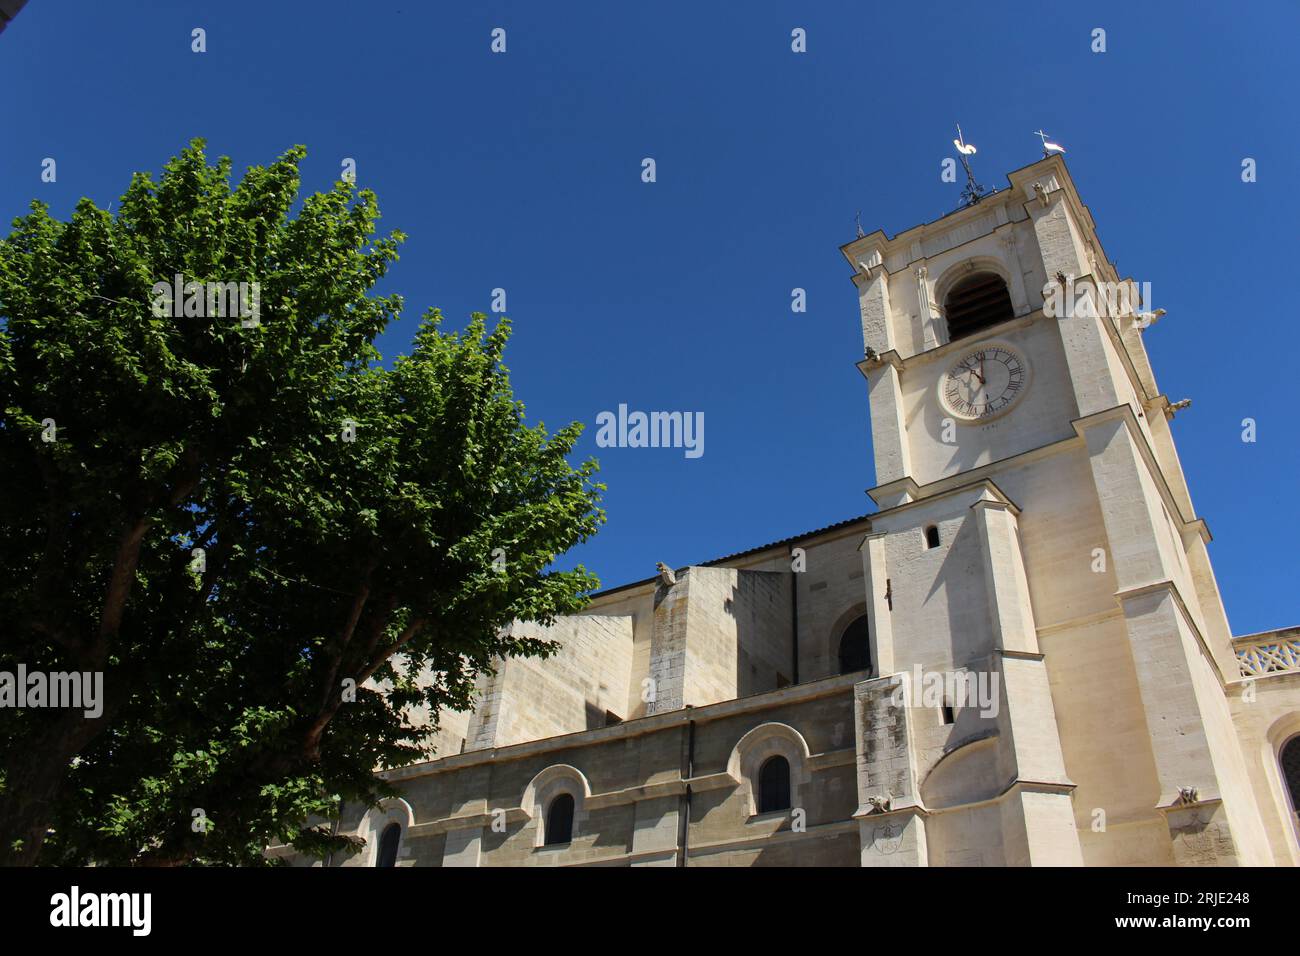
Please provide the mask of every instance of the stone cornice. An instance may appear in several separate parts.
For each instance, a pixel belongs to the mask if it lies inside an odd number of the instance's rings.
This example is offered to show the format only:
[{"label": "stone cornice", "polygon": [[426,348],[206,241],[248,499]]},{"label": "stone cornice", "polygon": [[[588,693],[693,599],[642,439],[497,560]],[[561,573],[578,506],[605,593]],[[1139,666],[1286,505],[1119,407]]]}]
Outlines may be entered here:
[{"label": "stone cornice", "polygon": [[1020,515],[1020,509],[985,472],[987,465],[922,486],[909,477],[870,489],[867,493],[875,499],[878,491],[886,495],[902,491],[906,492],[912,500],[877,512],[872,517],[874,522],[922,505],[930,504],[948,497],[981,489],[992,495],[995,501],[1006,506],[1016,515]]},{"label": "stone cornice", "polygon": [[[741,786],[741,780],[728,772],[724,772],[681,778],[641,786],[590,794],[582,799],[583,810],[594,810],[644,801],[684,795],[689,787],[693,794]],[[460,829],[479,829],[490,826],[503,815],[506,822],[511,823],[529,820],[533,816],[531,809],[519,804],[478,813],[457,814],[412,824],[409,829],[411,837],[426,837]],[[806,760],[811,770],[817,771],[840,766],[854,765],[857,755],[854,746],[810,755]]]},{"label": "stone cornice", "polygon": [[1123,615],[1121,608],[1113,607],[1105,610],[1062,620],[1055,623],[1040,626],[1035,629],[1039,637],[1050,636],[1060,632],[1077,628],[1089,627],[1108,620],[1122,619]]},{"label": "stone cornice", "polygon": [[[931,239],[954,231],[971,221],[993,214],[996,221],[999,206],[1007,220],[1020,221],[1030,217],[1032,207],[1038,203],[1037,197],[1025,195],[1029,183],[1055,177],[1058,188],[1049,193],[1053,201],[1064,202],[1085,233],[1088,241],[1094,244],[1100,260],[1109,265],[1096,230],[1096,225],[1087,207],[1082,201],[1064,160],[1058,155],[1051,155],[1006,174],[1008,186],[988,195],[980,203],[959,208],[934,220],[908,228],[891,237],[880,229],[841,245],[840,252],[857,273],[857,261],[878,253],[883,260]],[[1006,222],[997,222],[991,232],[1003,227]],[[909,266],[920,259],[913,257],[908,260]],[[1019,216],[1012,212],[1012,207],[1018,207]]]},{"label": "stone cornice", "polygon": [[[982,497],[970,505],[970,510],[979,510],[990,509],[994,510],[1005,511],[1015,516],[1020,515],[1020,509],[1008,500]],[[989,484],[996,488],[990,480]]]},{"label": "stone cornice", "polygon": [[689,707],[629,720],[617,725],[494,748],[467,752],[381,772],[378,776],[389,781],[409,780],[482,764],[524,758],[547,752],[601,744],[684,726],[692,721],[703,722],[844,693],[851,693],[853,685],[862,679],[860,673],[830,677],[740,698],[697,707]]},{"label": "stone cornice", "polygon": [[428,837],[460,829],[483,828],[492,826],[494,820],[503,818],[506,823],[522,822],[532,818],[532,813],[519,806],[499,809],[496,813],[490,812],[467,814],[459,814],[420,823],[414,823],[407,829],[411,838]]},{"label": "stone cornice", "polygon": [[809,826],[802,832],[787,829],[774,832],[757,833],[753,836],[735,839],[693,843],[688,847],[688,856],[705,855],[720,852],[743,850],[749,848],[766,848],[783,843],[828,837],[841,832],[855,832],[858,826],[852,819]]},{"label": "stone cornice", "polygon": [[958,353],[967,348],[972,348],[985,338],[995,338],[1032,325],[1036,322],[1048,318],[1042,308],[1009,319],[980,331],[978,337],[967,337],[956,339],[904,357],[895,348],[877,354],[875,358],[862,360],[855,364],[863,376],[868,378],[868,372],[888,363],[896,368],[901,375]]},{"label": "stone cornice", "polygon": [[[980,203],[961,207],[934,220],[910,227],[891,237],[880,229],[840,246],[841,253],[849,263],[856,264],[857,259],[878,250],[884,258],[917,243],[922,243],[938,235],[949,233],[970,221],[984,217],[999,206],[1006,207],[1017,203],[1017,183],[1027,174],[1036,179],[1046,172],[1061,171],[1062,181],[1071,183],[1063,163],[1058,156],[1052,156],[1007,174],[1009,189],[1005,187],[987,195]],[[1091,228],[1091,216],[1082,219]]]},{"label": "stone cornice", "polygon": [[1010,796],[1025,792],[1064,795],[1068,796],[1076,790],[1078,785],[1070,781],[1042,781],[1023,778],[1012,778],[1001,791],[989,797],[964,803],[937,808],[927,807],[919,800],[895,807],[885,812],[865,813],[861,807],[853,814],[856,820],[885,819],[907,813],[925,817],[970,810],[999,803]]},{"label": "stone cornice", "polygon": [[1001,649],[996,652],[1005,659],[1022,660],[1036,662],[1041,662],[1045,661],[1046,654],[1039,652],[1021,651]]},{"label": "stone cornice", "polygon": [[868,489],[866,493],[876,501],[878,494],[888,495],[904,491],[914,500],[875,513],[872,518],[877,520],[898,510],[983,480],[996,473],[1026,464],[1040,457],[1044,457],[1086,444],[1086,430],[1107,421],[1122,420],[1136,439],[1135,443],[1169,513],[1176,521],[1182,533],[1196,533],[1207,543],[1213,539],[1204,518],[1186,516],[1175,498],[1130,404],[1124,403],[1108,409],[1070,421],[1075,435],[1042,445],[1035,448],[921,485],[909,476]]},{"label": "stone cornice", "polygon": [[882,811],[870,806],[859,806],[852,815],[852,819],[860,821],[871,820],[889,820],[904,816],[914,816],[925,818],[932,813],[916,800],[890,807],[888,811]]},{"label": "stone cornice", "polygon": [[892,366],[901,374],[905,367],[905,363],[896,349],[891,349],[876,354],[875,358],[864,359],[855,364],[863,376],[869,380],[869,372],[888,364]]}]

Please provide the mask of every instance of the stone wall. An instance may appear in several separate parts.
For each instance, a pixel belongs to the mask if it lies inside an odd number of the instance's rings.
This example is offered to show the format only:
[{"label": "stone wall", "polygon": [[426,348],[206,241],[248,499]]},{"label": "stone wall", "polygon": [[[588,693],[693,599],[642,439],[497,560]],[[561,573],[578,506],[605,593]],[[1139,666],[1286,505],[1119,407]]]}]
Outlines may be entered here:
[{"label": "stone wall", "polygon": [[587,730],[605,725],[609,713],[621,720],[626,714],[633,647],[631,617],[580,615],[561,619],[549,627],[528,623],[516,623],[511,628],[517,636],[557,642],[561,646],[552,656],[511,658],[498,662],[495,673],[480,679],[479,699],[469,724],[467,750],[479,750]]},{"label": "stone wall", "polygon": [[688,705],[700,706],[773,689],[791,682],[793,670],[790,574],[719,567],[691,567],[679,572],[675,585],[661,586],[657,592],[649,671],[655,691],[647,713],[660,713]]}]

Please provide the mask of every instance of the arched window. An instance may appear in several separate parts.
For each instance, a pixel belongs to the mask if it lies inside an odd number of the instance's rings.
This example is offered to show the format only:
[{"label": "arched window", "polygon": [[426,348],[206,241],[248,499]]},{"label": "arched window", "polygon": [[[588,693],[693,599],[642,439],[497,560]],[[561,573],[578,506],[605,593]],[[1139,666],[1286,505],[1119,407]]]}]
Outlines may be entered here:
[{"label": "arched window", "polygon": [[937,527],[932,525],[925,529],[925,539],[927,549],[933,549],[939,547],[940,543],[939,531]]},{"label": "arched window", "polygon": [[993,272],[984,271],[974,273],[961,280],[946,294],[944,306],[950,341],[969,336],[1013,317],[1014,311],[1007,287],[1002,278]]},{"label": "arched window", "polygon": [[375,866],[379,868],[395,868],[401,835],[401,826],[397,823],[390,823],[384,830],[380,838]]},{"label": "arched window", "polygon": [[846,674],[872,670],[869,626],[867,617],[864,615],[855,620],[845,631],[840,641],[839,652],[840,674]]},{"label": "arched window", "polygon": [[575,804],[573,796],[567,793],[560,793],[552,801],[546,813],[544,841],[545,845],[563,845],[571,842]]},{"label": "arched window", "polygon": [[759,772],[758,789],[758,814],[790,809],[791,800],[790,765],[785,757],[777,755],[769,758],[762,765]]},{"label": "arched window", "polygon": [[1300,734],[1289,740],[1282,748],[1279,755],[1279,763],[1282,776],[1290,795],[1293,812],[1300,814]]}]

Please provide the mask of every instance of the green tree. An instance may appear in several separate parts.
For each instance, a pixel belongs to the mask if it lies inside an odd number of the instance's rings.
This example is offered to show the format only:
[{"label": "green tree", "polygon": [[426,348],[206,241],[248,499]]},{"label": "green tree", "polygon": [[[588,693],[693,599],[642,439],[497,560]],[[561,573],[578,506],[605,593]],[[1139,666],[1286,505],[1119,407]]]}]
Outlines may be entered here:
[{"label": "green tree", "polygon": [[[554,557],[593,534],[602,518],[595,462],[568,463],[581,426],[528,427],[501,360],[510,326],[475,314],[462,333],[444,331],[436,309],[423,316],[410,353],[384,368],[373,342],[401,310],[401,297],[373,295],[403,236],[375,239],[376,197],[346,182],[306,198],[294,217],[301,146],[230,187],[230,161],[209,165],[198,139],[166,166],[159,182],[137,173],[113,216],[84,199],[66,224],[35,202],[0,249],[0,670],[104,672],[103,715],[92,720],[78,710],[0,708],[0,863],[254,863],[268,842],[287,841],[316,854],[346,846],[324,823],[343,800],[372,803],[388,792],[372,771],[426,756],[431,729],[412,725],[408,708],[423,703],[432,715],[469,705],[476,676],[498,655],[546,654],[552,645],[510,635],[511,619],[548,621],[580,609],[597,582],[586,570],[552,571]],[[159,316],[154,283],[258,283],[257,323],[233,315]]]}]

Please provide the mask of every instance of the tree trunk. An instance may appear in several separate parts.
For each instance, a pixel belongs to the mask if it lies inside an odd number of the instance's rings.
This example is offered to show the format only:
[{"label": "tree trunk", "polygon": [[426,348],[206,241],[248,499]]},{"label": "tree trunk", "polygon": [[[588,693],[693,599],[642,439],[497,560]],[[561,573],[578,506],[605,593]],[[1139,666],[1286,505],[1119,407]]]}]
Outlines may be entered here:
[{"label": "tree trunk", "polygon": [[53,816],[54,808],[64,786],[71,759],[109,726],[107,705],[104,714],[95,719],[88,719],[79,711],[65,712],[28,740],[25,751],[14,755],[6,769],[5,791],[0,796],[0,866],[35,865]]}]

